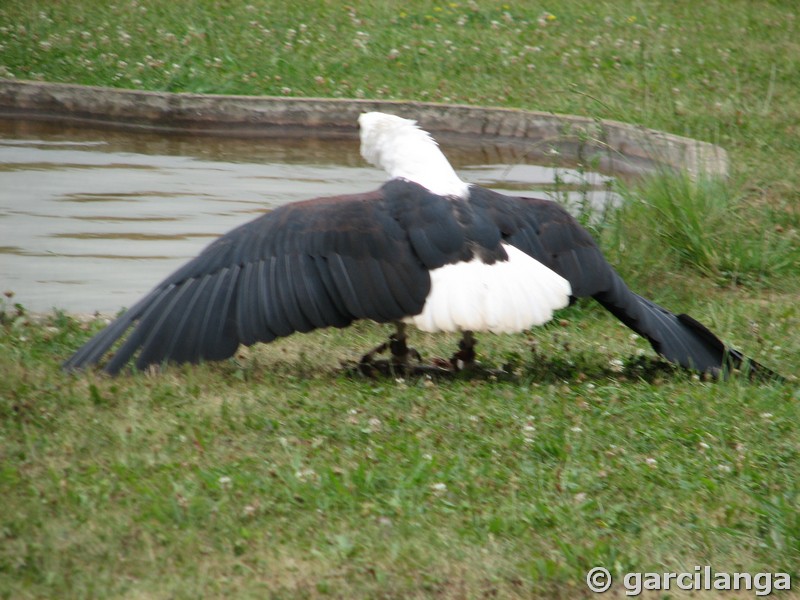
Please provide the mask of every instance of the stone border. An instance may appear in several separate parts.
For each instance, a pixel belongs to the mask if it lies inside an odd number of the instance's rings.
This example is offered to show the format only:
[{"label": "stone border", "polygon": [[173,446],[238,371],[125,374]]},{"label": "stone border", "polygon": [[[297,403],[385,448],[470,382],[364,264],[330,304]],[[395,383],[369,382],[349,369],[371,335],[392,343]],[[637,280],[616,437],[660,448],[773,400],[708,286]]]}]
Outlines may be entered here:
[{"label": "stone border", "polygon": [[178,94],[65,84],[46,83],[0,79],[0,116],[93,123],[109,126],[160,131],[177,131],[242,137],[312,135],[316,137],[356,138],[357,132],[356,119],[361,112],[375,110],[392,113],[415,119],[439,139],[474,144],[476,140],[520,147],[533,154],[544,154],[555,149],[567,158],[598,157],[602,168],[615,172],[651,172],[661,168],[684,170],[692,174],[727,175],[729,165],[726,150],[713,144],[621,122],[514,109],[416,102],[344,99]]}]

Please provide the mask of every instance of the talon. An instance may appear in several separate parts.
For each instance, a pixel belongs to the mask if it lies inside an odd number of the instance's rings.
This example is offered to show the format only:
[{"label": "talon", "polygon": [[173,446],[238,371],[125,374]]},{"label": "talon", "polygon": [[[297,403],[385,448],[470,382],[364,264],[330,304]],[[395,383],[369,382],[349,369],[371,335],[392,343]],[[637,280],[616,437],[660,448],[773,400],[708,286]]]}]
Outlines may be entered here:
[{"label": "talon", "polygon": [[389,346],[389,342],[385,342],[374,348],[362,356],[359,362],[360,365],[371,365],[374,361],[376,354],[381,354],[386,351]]}]

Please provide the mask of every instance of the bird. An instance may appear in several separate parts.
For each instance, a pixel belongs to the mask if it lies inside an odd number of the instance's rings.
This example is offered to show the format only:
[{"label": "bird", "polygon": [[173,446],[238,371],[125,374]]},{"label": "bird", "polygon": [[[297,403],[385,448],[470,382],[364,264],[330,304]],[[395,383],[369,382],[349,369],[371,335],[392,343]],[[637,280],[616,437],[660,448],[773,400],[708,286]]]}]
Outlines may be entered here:
[{"label": "bird", "polygon": [[401,369],[421,357],[407,342],[409,324],[425,332],[461,332],[458,350],[449,361],[454,371],[475,365],[476,333],[516,333],[549,322],[556,312],[582,297],[592,297],[623,323],[649,341],[656,353],[683,368],[720,377],[738,368],[769,377],[777,374],[722,342],[709,328],[686,314],[676,314],[632,291],[606,259],[590,233],[556,201],[507,195],[461,180],[432,136],[414,120],[381,112],[363,112],[358,118],[362,158],[389,174],[386,182],[376,190],[293,202],[279,207],[222,235],[94,336],[61,365],[69,371],[100,364],[115,344],[120,343],[102,367],[108,374],[117,374],[132,360],[137,370],[167,363],[196,363],[230,358],[240,347],[326,327],[343,328],[360,319],[395,325],[388,342],[365,354],[362,363],[370,363],[377,352],[391,350],[391,365]]}]

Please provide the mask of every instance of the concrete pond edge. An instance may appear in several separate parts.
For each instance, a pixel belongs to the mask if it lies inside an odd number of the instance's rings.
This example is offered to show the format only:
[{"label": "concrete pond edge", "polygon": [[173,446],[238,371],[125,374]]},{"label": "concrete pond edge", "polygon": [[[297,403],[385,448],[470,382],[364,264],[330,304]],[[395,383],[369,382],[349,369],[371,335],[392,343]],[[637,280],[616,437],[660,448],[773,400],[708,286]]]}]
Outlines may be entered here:
[{"label": "concrete pond edge", "polygon": [[80,123],[141,130],[249,137],[308,136],[349,139],[357,137],[357,117],[364,111],[383,111],[414,119],[441,141],[493,143],[517,147],[534,154],[560,153],[569,160],[597,159],[600,168],[619,173],[643,173],[665,168],[697,175],[727,176],[729,168],[728,152],[714,144],[622,122],[518,109],[389,100],[247,96],[154,92],[81,85],[0,79],[0,117]]}]

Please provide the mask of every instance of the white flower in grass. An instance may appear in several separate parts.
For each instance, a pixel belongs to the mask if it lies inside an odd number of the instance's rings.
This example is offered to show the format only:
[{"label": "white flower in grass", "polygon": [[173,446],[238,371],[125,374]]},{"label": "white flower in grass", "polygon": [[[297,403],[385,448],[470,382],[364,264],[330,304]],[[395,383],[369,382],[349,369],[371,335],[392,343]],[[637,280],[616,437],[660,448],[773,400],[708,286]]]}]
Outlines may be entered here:
[{"label": "white flower in grass", "polygon": [[521,428],[524,443],[528,444],[533,442],[536,430],[535,424],[534,423],[535,417],[529,415],[524,423]]},{"label": "white flower in grass", "polygon": [[440,495],[446,492],[447,491],[447,487],[445,483],[441,482],[439,482],[431,484],[431,490],[435,493]]},{"label": "white flower in grass", "polygon": [[295,471],[295,476],[298,480],[303,482],[316,480],[318,476],[316,472],[310,468],[306,468]]},{"label": "white flower in grass", "polygon": [[363,428],[362,431],[364,433],[371,433],[380,430],[382,426],[381,420],[375,417],[368,419],[367,427]]}]

